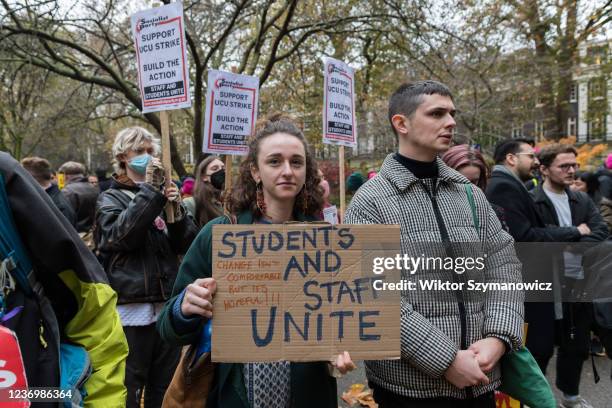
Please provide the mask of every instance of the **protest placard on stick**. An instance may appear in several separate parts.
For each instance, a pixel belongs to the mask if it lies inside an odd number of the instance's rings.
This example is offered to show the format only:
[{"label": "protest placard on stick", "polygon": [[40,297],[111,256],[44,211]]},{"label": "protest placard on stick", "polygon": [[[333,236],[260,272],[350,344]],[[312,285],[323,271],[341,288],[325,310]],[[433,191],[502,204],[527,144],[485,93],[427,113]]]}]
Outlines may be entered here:
[{"label": "protest placard on stick", "polygon": [[354,70],[348,65],[341,61],[327,57],[323,57],[324,69],[324,96],[323,119],[323,142],[327,144],[332,144],[350,147],[356,147],[357,143],[357,131],[355,123],[355,103],[354,80]]},{"label": "protest placard on stick", "polygon": [[396,291],[375,291],[372,286],[373,280],[394,278],[372,274],[372,259],[384,253],[390,256],[399,252],[400,231],[397,225],[366,225],[291,224],[269,225],[215,225],[213,229],[212,260],[213,277],[217,280],[212,333],[212,357],[214,361],[233,362],[286,360],[293,361],[325,361],[346,350],[354,360],[398,358],[400,354],[400,293]]},{"label": "protest placard on stick", "polygon": [[146,113],[172,109],[187,108],[191,106],[191,100],[189,90],[189,71],[185,41],[183,11],[182,2],[173,3],[151,9],[140,11],[131,16],[131,25],[135,46],[138,69],[139,86],[142,102],[142,112]]},{"label": "protest placard on stick", "polygon": [[[172,169],[170,148],[169,121],[167,110],[191,107],[191,100],[189,90],[189,72],[185,41],[183,12],[182,1],[138,12],[131,16],[131,26],[135,45],[140,92],[142,103],[142,112],[147,113],[160,111],[160,122],[162,141],[162,163],[165,169],[165,184],[166,188],[170,186],[172,178]],[[174,213],[172,204],[168,203],[165,208],[168,223],[174,223]]]},{"label": "protest placard on stick", "polygon": [[215,70],[209,70],[203,146],[203,152],[233,155],[246,155],[248,151],[247,138],[252,134],[257,118],[257,114],[259,90],[259,79],[256,77]]},{"label": "protest placard on stick", "polygon": [[[162,163],[165,170],[165,186],[166,188],[170,186],[172,181],[172,166],[171,161],[170,140],[169,135],[170,131],[169,126],[169,119],[167,111],[160,111],[160,121],[162,137]],[[169,223],[174,223],[174,210],[171,202],[167,202],[166,207],[165,205],[166,218]]]},{"label": "protest placard on stick", "polygon": [[340,216],[342,221],[345,210],[345,199],[344,146],[357,147],[357,128],[355,122],[355,98],[354,69],[343,62],[329,57],[323,57],[324,69],[324,91],[323,120],[323,143],[338,145],[340,198]]}]

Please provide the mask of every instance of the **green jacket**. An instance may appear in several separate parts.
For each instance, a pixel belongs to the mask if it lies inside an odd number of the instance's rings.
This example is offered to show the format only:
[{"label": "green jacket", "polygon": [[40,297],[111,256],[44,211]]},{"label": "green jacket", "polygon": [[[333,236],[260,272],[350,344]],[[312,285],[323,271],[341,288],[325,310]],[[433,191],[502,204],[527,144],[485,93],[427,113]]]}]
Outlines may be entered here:
[{"label": "green jacket", "polygon": [[[185,345],[197,342],[205,319],[203,319],[197,330],[183,335],[177,334],[172,323],[172,309],[179,296],[185,287],[197,279],[212,276],[212,226],[218,224],[232,224],[228,216],[222,216],[211,221],[201,230],[188,251],[180,267],[179,273],[174,286],[172,298],[168,300],[157,321],[157,327],[161,336],[165,341],[175,345]],[[330,376],[326,362],[314,362],[310,363],[291,363],[291,408],[334,408],[338,406],[337,400],[336,379]],[[219,363],[215,375],[215,383],[209,395],[207,408],[249,408],[243,377],[243,364],[230,363]],[[253,224],[252,214],[245,212],[238,215],[237,224]],[[300,220],[305,221],[305,217],[296,217]]]}]

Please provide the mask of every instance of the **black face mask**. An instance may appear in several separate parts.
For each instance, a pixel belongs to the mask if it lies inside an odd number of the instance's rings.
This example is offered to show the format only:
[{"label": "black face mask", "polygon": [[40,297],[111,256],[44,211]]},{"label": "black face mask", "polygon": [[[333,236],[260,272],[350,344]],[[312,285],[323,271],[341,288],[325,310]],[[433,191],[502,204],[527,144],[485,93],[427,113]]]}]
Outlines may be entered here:
[{"label": "black face mask", "polygon": [[226,170],[222,169],[210,175],[210,182],[213,187],[214,187],[218,190],[222,190],[224,189],[225,179],[225,171]]}]

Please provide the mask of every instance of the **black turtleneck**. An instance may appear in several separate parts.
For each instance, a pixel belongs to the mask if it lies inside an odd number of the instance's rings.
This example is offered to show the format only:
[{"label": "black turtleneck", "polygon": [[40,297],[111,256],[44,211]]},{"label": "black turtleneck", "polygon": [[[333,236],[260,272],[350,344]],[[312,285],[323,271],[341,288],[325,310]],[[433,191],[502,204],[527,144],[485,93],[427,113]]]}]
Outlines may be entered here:
[{"label": "black turtleneck", "polygon": [[412,173],[419,179],[436,178],[438,177],[438,167],[436,161],[428,162],[418,161],[404,156],[398,153],[394,153],[394,159],[396,160]]}]

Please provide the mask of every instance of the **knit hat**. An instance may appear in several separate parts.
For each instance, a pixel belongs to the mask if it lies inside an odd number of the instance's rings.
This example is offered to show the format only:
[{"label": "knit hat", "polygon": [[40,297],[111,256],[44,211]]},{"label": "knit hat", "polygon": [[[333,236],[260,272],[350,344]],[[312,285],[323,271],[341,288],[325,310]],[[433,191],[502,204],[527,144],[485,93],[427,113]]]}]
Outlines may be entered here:
[{"label": "knit hat", "polygon": [[346,187],[348,191],[352,192],[356,192],[361,186],[364,182],[364,178],[360,172],[356,171],[349,176],[346,181]]},{"label": "knit hat", "polygon": [[181,188],[181,194],[184,195],[193,195],[193,192],[195,180],[192,177],[188,177],[184,179],[183,184]]},{"label": "knit hat", "polygon": [[607,169],[612,169],[612,153],[608,155],[606,161],[605,160],[605,165]]}]

